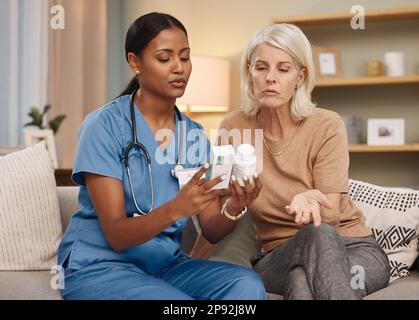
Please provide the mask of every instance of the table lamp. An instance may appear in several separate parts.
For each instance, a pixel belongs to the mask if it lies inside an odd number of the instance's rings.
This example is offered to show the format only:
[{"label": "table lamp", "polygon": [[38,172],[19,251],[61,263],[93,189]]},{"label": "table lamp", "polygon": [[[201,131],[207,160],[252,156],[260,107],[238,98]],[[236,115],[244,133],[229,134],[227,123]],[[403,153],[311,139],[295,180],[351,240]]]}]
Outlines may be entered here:
[{"label": "table lamp", "polygon": [[230,62],[225,59],[200,56],[191,56],[192,68],[192,72],[184,95],[178,99],[176,104],[182,112],[191,118],[192,113],[203,112],[225,112],[229,110],[230,96]]}]

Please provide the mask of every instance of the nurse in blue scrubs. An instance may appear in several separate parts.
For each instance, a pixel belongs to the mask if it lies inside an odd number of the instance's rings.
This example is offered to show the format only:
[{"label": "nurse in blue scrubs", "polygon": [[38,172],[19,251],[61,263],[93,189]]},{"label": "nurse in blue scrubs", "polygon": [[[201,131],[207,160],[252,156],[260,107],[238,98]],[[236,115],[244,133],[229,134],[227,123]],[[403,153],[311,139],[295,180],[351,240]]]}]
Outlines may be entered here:
[{"label": "nurse in blue scrubs", "polygon": [[[208,241],[215,243],[231,232],[237,223],[235,217],[241,214],[246,206],[253,201],[260,191],[261,185],[257,176],[254,184],[247,183],[242,189],[235,182],[224,211],[220,214],[224,202],[212,188],[226,177],[218,177],[210,181],[201,178],[207,169],[208,151],[209,144],[201,126],[184,115],[176,112],[175,103],[183,94],[191,72],[190,51],[186,29],[175,17],[160,13],[151,13],[138,18],[129,28],[126,39],[126,57],[135,77],[122,95],[103,107],[89,114],[83,122],[79,131],[77,151],[72,178],[80,187],[79,201],[80,209],[74,215],[58,249],[58,261],[65,269],[64,287],[61,291],[64,299],[252,299],[266,299],[263,283],[252,269],[226,263],[192,259],[180,249],[183,230],[190,216],[197,215],[201,230]],[[170,172],[181,159],[184,168],[202,167],[180,191],[178,181]],[[136,146],[127,150],[135,136],[149,154],[149,167],[143,148]]]}]

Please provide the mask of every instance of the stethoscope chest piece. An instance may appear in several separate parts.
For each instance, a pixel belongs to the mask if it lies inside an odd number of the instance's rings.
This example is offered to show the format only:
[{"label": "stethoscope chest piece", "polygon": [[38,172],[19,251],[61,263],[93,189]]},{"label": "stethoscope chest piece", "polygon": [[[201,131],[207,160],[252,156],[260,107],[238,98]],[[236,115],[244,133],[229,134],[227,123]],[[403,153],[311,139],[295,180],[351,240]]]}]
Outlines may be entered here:
[{"label": "stethoscope chest piece", "polygon": [[179,174],[178,176],[179,171],[185,170],[184,169],[184,168],[181,164],[177,163],[174,168],[171,169],[171,173],[172,177],[177,178],[179,178]]}]

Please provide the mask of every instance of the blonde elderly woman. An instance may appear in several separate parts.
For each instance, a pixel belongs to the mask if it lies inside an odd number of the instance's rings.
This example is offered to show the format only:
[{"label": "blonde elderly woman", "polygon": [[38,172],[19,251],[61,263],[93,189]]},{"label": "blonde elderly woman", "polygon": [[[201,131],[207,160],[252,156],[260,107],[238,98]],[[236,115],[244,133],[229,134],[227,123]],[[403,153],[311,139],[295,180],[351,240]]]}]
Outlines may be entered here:
[{"label": "blonde elderly woman", "polygon": [[[366,226],[363,214],[348,198],[348,176],[349,158],[346,132],[343,121],[337,113],[317,107],[311,100],[315,79],[310,43],[298,27],[288,24],[275,24],[263,28],[251,39],[242,59],[242,96],[243,110],[230,113],[222,120],[221,129],[239,129],[244,138],[246,128],[252,131],[252,143],[263,141],[262,149],[255,145],[260,152],[257,156],[261,171],[259,175],[263,186],[258,197],[249,207],[256,234],[261,243],[262,250],[252,261],[255,270],[261,275],[267,291],[282,295],[287,299],[359,299],[388,285],[390,268],[387,256],[371,235],[371,231]],[[231,188],[241,194],[234,176]],[[230,134],[228,143],[237,144]]]}]

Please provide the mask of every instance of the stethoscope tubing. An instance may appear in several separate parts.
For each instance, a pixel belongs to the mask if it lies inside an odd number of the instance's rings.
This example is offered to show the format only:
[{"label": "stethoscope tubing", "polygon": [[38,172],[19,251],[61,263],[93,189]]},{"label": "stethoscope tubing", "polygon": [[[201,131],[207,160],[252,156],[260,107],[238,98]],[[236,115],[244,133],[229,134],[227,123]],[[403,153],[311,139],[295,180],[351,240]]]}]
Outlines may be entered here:
[{"label": "stethoscope tubing", "polygon": [[[125,157],[124,161],[128,176],[129,185],[132,198],[135,206],[139,213],[142,215],[150,213],[154,208],[154,186],[152,177],[151,158],[149,153],[147,149],[144,144],[138,142],[136,126],[136,122],[134,104],[134,99],[139,89],[137,89],[131,94],[130,101],[130,109],[132,128],[132,142],[126,147],[124,155]],[[143,151],[143,155],[145,156],[148,169],[150,184],[151,201],[151,205],[149,211],[142,211],[139,207],[135,195],[131,178],[131,173],[129,165],[129,151],[134,147],[139,147]],[[179,125],[181,127],[179,141],[179,154],[177,162],[174,168],[175,169],[171,169],[171,175],[175,178],[177,178],[177,171],[183,169],[181,157],[183,153],[184,126],[181,113],[175,105],[175,110]]]}]

